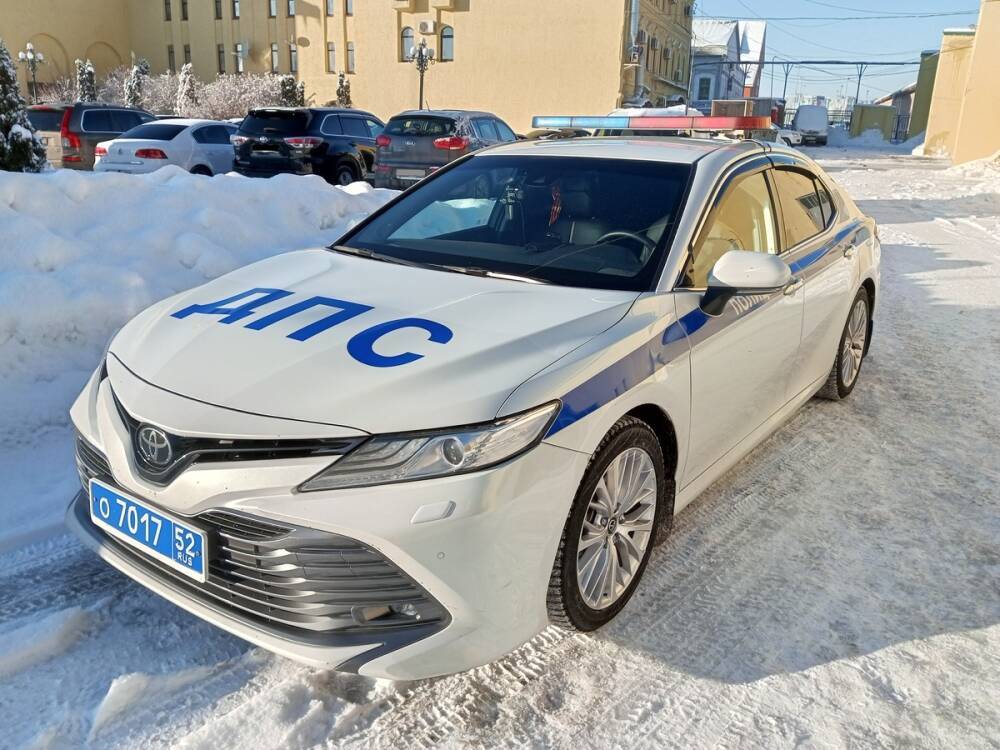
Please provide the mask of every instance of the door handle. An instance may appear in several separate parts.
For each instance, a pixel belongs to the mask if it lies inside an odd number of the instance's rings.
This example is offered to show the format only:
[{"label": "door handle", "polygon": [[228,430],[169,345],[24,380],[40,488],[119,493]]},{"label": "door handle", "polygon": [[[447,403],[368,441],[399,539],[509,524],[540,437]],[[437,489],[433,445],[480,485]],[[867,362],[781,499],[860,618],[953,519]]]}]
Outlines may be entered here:
[{"label": "door handle", "polygon": [[803,285],[803,280],[797,276],[793,276],[786,284],[782,290],[784,295],[791,296],[795,294]]}]

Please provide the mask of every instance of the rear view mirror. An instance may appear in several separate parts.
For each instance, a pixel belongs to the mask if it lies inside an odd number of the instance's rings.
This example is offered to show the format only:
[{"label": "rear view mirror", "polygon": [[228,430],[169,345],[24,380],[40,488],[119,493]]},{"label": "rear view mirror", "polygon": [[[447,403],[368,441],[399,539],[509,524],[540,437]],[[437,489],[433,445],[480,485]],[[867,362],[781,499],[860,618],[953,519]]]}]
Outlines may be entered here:
[{"label": "rear view mirror", "polygon": [[792,280],[792,273],[790,268],[783,260],[772,254],[748,251],[730,250],[720,257],[709,273],[707,283],[707,291],[703,298],[701,306],[704,311],[714,315],[721,313],[729,299],[738,295],[771,293],[783,290]]}]

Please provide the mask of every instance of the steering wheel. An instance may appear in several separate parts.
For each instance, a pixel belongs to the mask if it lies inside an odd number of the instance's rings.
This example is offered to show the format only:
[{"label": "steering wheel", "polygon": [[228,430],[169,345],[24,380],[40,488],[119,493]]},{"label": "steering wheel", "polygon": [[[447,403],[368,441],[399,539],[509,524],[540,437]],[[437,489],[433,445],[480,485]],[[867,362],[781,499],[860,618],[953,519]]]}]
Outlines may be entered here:
[{"label": "steering wheel", "polygon": [[640,261],[644,261],[648,256],[656,247],[656,243],[648,237],[640,234],[622,230],[616,230],[607,233],[598,238],[595,244],[601,244],[613,238],[622,238],[635,240],[643,245],[643,249],[638,258]]}]

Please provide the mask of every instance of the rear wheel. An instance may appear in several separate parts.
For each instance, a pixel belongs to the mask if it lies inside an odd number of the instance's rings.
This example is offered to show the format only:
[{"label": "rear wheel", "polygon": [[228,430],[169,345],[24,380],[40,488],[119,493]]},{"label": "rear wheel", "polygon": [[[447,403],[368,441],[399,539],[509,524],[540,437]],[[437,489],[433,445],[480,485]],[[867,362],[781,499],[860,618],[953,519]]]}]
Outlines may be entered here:
[{"label": "rear wheel", "polygon": [[351,184],[359,179],[353,166],[348,163],[340,163],[334,171],[333,180],[334,184],[345,186]]},{"label": "rear wheel", "polygon": [[207,166],[201,165],[197,165],[192,167],[190,171],[193,174],[208,176],[212,176],[212,172]]},{"label": "rear wheel", "polygon": [[648,563],[657,529],[661,527],[666,506],[666,483],[663,453],[655,433],[644,421],[626,416],[609,431],[595,453],[579,488],[563,532],[551,575],[547,602],[550,620],[565,627],[582,631],[594,630],[612,620],[631,598]]},{"label": "rear wheel", "polygon": [[856,296],[840,339],[837,353],[833,366],[826,382],[817,394],[821,397],[836,400],[844,398],[850,394],[856,385],[867,348],[870,324],[870,304],[867,291],[861,288]]}]

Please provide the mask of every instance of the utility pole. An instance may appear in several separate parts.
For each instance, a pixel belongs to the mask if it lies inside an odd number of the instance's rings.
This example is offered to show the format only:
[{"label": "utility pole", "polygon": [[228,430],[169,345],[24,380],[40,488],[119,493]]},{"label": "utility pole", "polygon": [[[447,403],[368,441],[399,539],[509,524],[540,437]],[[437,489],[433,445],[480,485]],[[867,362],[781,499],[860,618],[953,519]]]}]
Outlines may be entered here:
[{"label": "utility pole", "polygon": [[25,50],[19,51],[18,58],[26,67],[31,79],[31,100],[33,104],[37,104],[37,82],[36,78],[37,66],[46,62],[44,55],[40,52],[36,52],[32,44],[33,43],[27,42]]},{"label": "utility pole", "polygon": [[782,91],[782,99],[786,99],[787,91],[787,86],[789,77],[794,67],[794,63],[790,63],[782,62],[781,65],[784,72],[784,83]]},{"label": "utility pole", "polygon": [[419,109],[424,109],[424,80],[425,74],[428,69],[435,61],[435,54],[433,49],[428,48],[426,39],[422,38],[418,46],[414,47],[410,53],[409,58],[415,65],[419,74]]},{"label": "utility pole", "polygon": [[868,63],[857,63],[856,68],[858,73],[856,97],[855,98],[855,107],[860,103],[860,92],[862,77],[868,66]]}]

